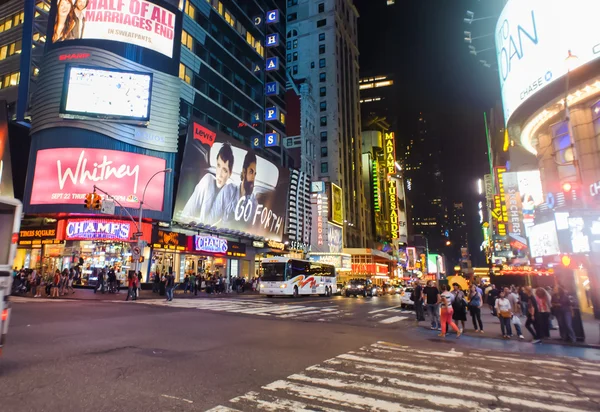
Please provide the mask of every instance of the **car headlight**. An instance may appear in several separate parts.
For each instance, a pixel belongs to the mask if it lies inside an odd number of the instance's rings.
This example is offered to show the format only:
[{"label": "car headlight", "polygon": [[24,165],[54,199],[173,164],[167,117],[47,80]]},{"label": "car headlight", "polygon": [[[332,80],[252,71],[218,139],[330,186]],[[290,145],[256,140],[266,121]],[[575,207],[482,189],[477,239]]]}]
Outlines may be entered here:
[{"label": "car headlight", "polygon": [[280,284],[280,288],[283,289],[287,287],[287,285],[286,284],[282,284],[281,286]]},{"label": "car headlight", "polygon": [[358,285],[357,288],[358,289],[363,289],[363,286],[362,285]]}]

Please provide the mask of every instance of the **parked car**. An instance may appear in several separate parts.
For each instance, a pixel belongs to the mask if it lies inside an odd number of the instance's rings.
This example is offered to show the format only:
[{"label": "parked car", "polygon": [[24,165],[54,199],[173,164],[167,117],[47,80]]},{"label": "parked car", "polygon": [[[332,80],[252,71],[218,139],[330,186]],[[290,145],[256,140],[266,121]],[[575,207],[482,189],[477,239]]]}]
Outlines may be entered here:
[{"label": "parked car", "polygon": [[396,287],[390,284],[385,284],[383,287],[383,291],[385,294],[394,295],[398,292],[397,291]]},{"label": "parked car", "polygon": [[360,295],[364,297],[370,296],[371,297],[376,296],[383,293],[380,289],[369,280],[361,279],[354,279],[350,280],[344,289],[344,295],[349,298],[352,294],[355,298]]},{"label": "parked car", "polygon": [[401,298],[401,308],[414,307],[414,303],[411,299],[411,295],[412,295],[414,289],[411,287],[407,287],[404,291],[404,292]]}]

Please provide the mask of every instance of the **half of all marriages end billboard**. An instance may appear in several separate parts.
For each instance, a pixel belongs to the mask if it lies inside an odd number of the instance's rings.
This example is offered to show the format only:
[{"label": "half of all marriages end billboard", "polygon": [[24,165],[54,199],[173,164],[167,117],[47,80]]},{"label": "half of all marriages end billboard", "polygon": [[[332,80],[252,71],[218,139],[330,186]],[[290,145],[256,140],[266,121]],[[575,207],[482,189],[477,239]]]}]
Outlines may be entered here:
[{"label": "half of all marriages end billboard", "polygon": [[182,223],[194,225],[204,225],[230,229],[282,242],[286,218],[286,203],[289,187],[289,171],[258,155],[254,151],[240,142],[223,133],[215,131],[194,120],[190,125],[180,175],[173,220]]}]

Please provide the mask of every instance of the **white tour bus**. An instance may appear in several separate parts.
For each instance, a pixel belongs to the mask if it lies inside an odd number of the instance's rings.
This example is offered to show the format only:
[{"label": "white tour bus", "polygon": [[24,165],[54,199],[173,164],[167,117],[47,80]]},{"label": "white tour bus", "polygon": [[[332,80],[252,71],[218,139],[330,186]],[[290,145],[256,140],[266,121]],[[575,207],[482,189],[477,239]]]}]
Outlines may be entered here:
[{"label": "white tour bus", "polygon": [[262,262],[263,273],[260,284],[260,293],[269,297],[277,295],[288,295],[293,296],[319,294],[325,296],[330,296],[337,292],[337,288],[335,267],[331,265],[297,259],[292,259],[284,257],[265,258]]}]

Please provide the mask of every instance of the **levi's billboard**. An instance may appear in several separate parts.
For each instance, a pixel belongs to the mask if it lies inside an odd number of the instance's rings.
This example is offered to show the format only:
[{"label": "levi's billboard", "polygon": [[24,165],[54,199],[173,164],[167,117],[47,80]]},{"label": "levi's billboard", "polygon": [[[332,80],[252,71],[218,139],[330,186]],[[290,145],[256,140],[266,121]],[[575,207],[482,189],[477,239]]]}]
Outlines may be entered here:
[{"label": "levi's billboard", "polygon": [[256,154],[251,148],[245,146],[240,142],[220,132],[216,132],[208,127],[196,121],[191,121],[180,174],[179,187],[176,198],[173,220],[182,223],[196,225],[204,225],[225,228],[278,241],[282,240],[285,224],[286,202],[289,185],[289,171]]},{"label": "levi's billboard", "polygon": [[[155,173],[166,168],[166,159],[134,153],[103,149],[83,148],[55,148],[38,150],[35,166],[30,204],[37,205],[75,204],[83,206],[85,195],[93,192],[94,185],[109,193],[126,207],[139,208],[139,200],[146,184]],[[152,179],[145,192],[144,209],[162,211],[165,185],[165,174],[159,174]]]},{"label": "levi's billboard", "polygon": [[176,16],[173,12],[146,0],[53,0],[53,4],[56,9],[54,21],[52,25],[52,44],[73,40],[99,40],[114,41],[137,45],[160,53],[170,58],[173,57],[173,48],[176,35]]}]

